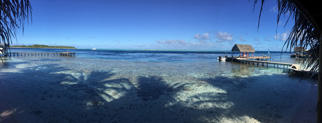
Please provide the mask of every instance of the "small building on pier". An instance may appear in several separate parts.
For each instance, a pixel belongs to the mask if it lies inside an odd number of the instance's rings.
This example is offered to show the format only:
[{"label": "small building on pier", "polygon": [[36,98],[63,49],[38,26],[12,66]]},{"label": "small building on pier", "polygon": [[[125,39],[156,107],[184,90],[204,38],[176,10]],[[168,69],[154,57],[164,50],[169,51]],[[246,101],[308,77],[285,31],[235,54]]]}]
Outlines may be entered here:
[{"label": "small building on pier", "polygon": [[305,48],[303,47],[294,47],[294,52],[305,52]]},{"label": "small building on pier", "polygon": [[306,58],[306,51],[304,47],[294,47],[294,52],[293,50],[294,53],[289,56],[292,58]]},{"label": "small building on pier", "polygon": [[236,51],[242,53],[243,53],[242,57],[247,57],[245,58],[249,57],[249,53],[254,53],[255,52],[254,48],[250,45],[242,44],[235,44],[232,49],[232,51]]}]

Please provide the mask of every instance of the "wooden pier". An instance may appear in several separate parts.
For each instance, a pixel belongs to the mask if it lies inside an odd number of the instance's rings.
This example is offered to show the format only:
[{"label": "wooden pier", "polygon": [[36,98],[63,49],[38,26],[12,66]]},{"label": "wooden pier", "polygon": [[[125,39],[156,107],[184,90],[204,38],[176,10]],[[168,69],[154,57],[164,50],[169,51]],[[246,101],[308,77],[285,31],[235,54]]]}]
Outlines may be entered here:
[{"label": "wooden pier", "polygon": [[271,67],[283,69],[287,69],[289,73],[292,73],[292,75],[303,77],[314,78],[312,79],[317,79],[318,72],[313,72],[309,70],[305,69],[301,69],[301,68],[300,64],[287,63],[283,62],[264,61],[256,60],[251,60],[244,58],[227,57],[226,60],[226,61],[230,61],[240,63],[252,65],[257,66],[267,67]]},{"label": "wooden pier", "polygon": [[264,61],[258,60],[252,60],[244,58],[237,58],[233,57],[229,57],[225,59],[227,60],[226,61],[238,62],[239,63],[247,64],[259,66],[263,66],[264,68],[264,66],[269,67],[280,68],[292,70],[298,70],[300,69],[300,65],[299,64],[295,64],[282,62]]},{"label": "wooden pier", "polygon": [[257,66],[261,65],[262,66],[266,66],[268,67],[269,65],[275,67],[279,68],[281,66],[283,68],[287,68],[293,66],[298,66],[300,65],[290,63],[280,62],[264,61],[256,60],[240,59],[237,58],[235,61],[246,64],[257,65]]},{"label": "wooden pier", "polygon": [[45,56],[60,57],[72,57],[76,56],[76,53],[70,52],[12,52],[8,53],[8,56],[15,57],[19,57],[19,56],[21,57],[26,56],[24,57],[31,56]]}]

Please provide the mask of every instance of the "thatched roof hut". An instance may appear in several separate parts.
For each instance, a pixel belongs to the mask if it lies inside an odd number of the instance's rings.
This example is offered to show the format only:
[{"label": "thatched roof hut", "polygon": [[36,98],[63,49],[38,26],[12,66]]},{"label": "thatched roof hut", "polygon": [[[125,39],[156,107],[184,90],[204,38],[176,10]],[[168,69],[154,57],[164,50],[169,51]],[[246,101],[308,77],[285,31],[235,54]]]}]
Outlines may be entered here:
[{"label": "thatched roof hut", "polygon": [[249,53],[250,52],[255,52],[254,48],[250,45],[240,44],[235,44],[233,48],[232,47],[232,51],[245,52]]},{"label": "thatched roof hut", "polygon": [[294,47],[294,52],[305,52],[305,48],[303,47]]}]

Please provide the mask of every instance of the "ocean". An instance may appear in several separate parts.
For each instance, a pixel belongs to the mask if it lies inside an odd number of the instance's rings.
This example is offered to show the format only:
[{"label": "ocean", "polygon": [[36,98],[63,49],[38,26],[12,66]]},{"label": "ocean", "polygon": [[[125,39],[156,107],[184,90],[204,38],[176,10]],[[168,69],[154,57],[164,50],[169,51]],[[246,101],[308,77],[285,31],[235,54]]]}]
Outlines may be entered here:
[{"label": "ocean", "polygon": [[[290,76],[287,69],[268,67],[259,67],[250,65],[228,62],[219,62],[216,57],[221,56],[241,55],[239,53],[228,51],[210,51],[144,50],[116,50],[64,49],[34,49],[12,48],[11,52],[75,52],[77,57],[47,57],[43,56],[27,57],[17,57],[5,58],[0,65],[0,100],[4,101],[0,105],[0,121],[11,121],[13,117],[15,121],[48,122],[113,122],[117,123],[130,122],[154,122],[158,123],[197,122],[303,122],[315,122],[316,120],[317,80],[305,78]],[[271,52],[271,61],[294,63],[302,63],[302,60],[290,58],[290,53]],[[268,55],[267,51],[254,52],[256,56]]]}]

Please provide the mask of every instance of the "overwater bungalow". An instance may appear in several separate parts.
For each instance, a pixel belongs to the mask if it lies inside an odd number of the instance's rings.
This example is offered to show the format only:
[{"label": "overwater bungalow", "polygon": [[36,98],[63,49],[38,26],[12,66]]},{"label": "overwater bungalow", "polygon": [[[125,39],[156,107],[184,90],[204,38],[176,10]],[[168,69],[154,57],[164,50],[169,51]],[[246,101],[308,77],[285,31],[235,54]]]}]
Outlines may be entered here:
[{"label": "overwater bungalow", "polygon": [[243,54],[239,56],[242,58],[248,58],[249,57],[249,53],[254,53],[255,52],[254,48],[250,45],[242,44],[235,44],[232,49],[232,51],[236,51],[241,53]]},{"label": "overwater bungalow", "polygon": [[293,53],[294,51],[294,53],[289,56],[292,58],[305,58],[306,56],[306,51],[304,47],[294,47]]}]

